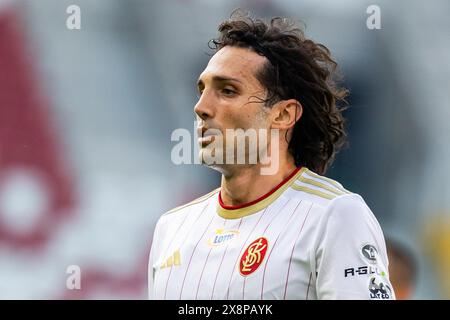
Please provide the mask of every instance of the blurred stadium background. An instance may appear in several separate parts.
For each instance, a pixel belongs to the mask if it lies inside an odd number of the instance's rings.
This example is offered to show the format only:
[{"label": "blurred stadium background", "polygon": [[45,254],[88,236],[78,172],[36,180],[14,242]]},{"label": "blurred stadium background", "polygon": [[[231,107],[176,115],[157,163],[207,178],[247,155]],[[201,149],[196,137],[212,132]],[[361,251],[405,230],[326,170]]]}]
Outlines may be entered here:
[{"label": "blurred stadium background", "polygon": [[[217,25],[239,6],[261,17],[288,16],[304,22],[308,36],[330,48],[340,65],[351,93],[350,108],[346,113],[349,120],[350,144],[338,157],[328,175],[341,181],[349,190],[362,194],[382,225],[386,237],[400,242],[414,255],[418,268],[417,284],[412,299],[450,299],[450,293],[450,74],[450,1],[280,0],[227,1],[190,0],[147,1],[143,0],[0,0],[0,299],[145,299],[147,294],[147,258],[156,219],[165,211],[211,190],[220,183],[218,174],[196,165],[175,166],[170,160],[171,132],[178,127],[193,130],[196,79],[208,60],[207,41],[216,35]],[[369,30],[366,26],[367,6],[377,4],[381,10],[381,30]],[[81,7],[81,30],[66,29],[67,7],[72,4]],[[81,290],[67,290],[68,265],[79,265],[82,271]]]}]

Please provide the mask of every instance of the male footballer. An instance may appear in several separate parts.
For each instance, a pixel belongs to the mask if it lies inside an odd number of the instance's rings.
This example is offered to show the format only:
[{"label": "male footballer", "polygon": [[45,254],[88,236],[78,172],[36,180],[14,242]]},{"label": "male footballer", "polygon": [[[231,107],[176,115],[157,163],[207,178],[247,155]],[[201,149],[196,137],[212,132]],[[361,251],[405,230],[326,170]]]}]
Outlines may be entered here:
[{"label": "male footballer", "polygon": [[[336,64],[326,47],[309,39],[287,18],[273,18],[269,23],[238,13],[219,25],[219,37],[211,41],[215,53],[197,80],[199,99],[194,109],[198,119],[200,154],[203,163],[222,173],[221,187],[197,199],[162,215],[156,226],[149,259],[148,278],[149,299],[396,299],[388,274],[388,262],[384,237],[379,224],[361,196],[347,190],[338,182],[323,176],[346,139],[341,104],[348,92],[334,81]],[[236,143],[235,138],[243,131],[245,143],[256,137],[257,144]],[[241,150],[246,161],[237,161]]]}]

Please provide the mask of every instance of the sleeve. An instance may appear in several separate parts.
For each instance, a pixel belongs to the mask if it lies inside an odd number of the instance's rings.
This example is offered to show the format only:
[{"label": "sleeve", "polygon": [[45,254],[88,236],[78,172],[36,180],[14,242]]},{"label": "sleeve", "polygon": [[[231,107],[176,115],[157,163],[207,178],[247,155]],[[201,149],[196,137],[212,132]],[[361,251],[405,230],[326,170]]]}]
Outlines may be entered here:
[{"label": "sleeve", "polygon": [[151,300],[155,299],[154,285],[155,281],[155,268],[154,268],[156,252],[158,247],[158,241],[160,232],[159,231],[161,223],[162,217],[158,220],[158,221],[155,227],[149,256],[148,269],[148,299]]},{"label": "sleeve", "polygon": [[360,196],[355,194],[351,194],[335,198],[319,221],[314,248],[313,256],[316,273],[316,290],[318,299],[395,299],[395,294],[389,280],[387,255],[384,236],[376,218]]},{"label": "sleeve", "polygon": [[[148,269],[148,299],[150,300],[154,299],[153,289],[154,285],[154,277],[153,260],[153,256],[152,254],[153,250],[151,249],[150,251]],[[153,242],[152,245],[153,247]]]}]

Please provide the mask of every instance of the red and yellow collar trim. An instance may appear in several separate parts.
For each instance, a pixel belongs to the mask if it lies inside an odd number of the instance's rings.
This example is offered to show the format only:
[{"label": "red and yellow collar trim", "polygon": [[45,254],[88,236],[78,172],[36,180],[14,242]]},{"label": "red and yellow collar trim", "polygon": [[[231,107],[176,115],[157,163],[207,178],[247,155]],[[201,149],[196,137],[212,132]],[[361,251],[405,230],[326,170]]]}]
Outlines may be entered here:
[{"label": "red and yellow collar trim", "polygon": [[221,192],[219,192],[218,197],[217,212],[220,217],[227,219],[235,219],[250,215],[259,211],[270,205],[272,203],[289,187],[293,184],[302,173],[308,169],[304,167],[299,167],[294,170],[290,175],[279,184],[270,191],[262,196],[253,201],[243,204],[234,206],[230,205],[225,205],[222,200],[221,196]]}]

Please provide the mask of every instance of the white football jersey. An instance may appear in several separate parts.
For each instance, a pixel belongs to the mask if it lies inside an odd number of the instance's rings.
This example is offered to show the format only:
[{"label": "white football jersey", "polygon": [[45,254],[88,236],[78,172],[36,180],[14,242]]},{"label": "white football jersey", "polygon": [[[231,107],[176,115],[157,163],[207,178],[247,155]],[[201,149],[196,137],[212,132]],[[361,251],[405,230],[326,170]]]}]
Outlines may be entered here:
[{"label": "white football jersey", "polygon": [[360,196],[346,190],[338,182],[319,175],[305,168],[298,168],[288,178],[266,195],[245,205],[237,206],[225,206],[221,201],[220,188],[190,203],[172,210],[161,216],[156,226],[149,260],[148,279],[150,299],[396,299],[389,279],[387,255],[383,233],[374,215]]}]

